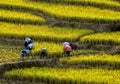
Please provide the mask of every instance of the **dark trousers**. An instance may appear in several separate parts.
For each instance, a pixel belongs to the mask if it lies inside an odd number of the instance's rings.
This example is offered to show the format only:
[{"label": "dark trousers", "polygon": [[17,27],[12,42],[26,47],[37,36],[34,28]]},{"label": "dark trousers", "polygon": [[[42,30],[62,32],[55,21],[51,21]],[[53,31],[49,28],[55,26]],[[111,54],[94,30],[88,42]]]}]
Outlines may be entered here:
[{"label": "dark trousers", "polygon": [[66,56],[70,56],[70,52],[72,51],[66,51],[64,52],[68,55]]},{"label": "dark trousers", "polygon": [[47,56],[47,53],[45,52],[41,52],[40,54],[40,58]]},{"label": "dark trousers", "polygon": [[24,49],[26,50],[22,50],[21,56],[24,57],[24,56],[29,54],[30,52],[30,50]]}]

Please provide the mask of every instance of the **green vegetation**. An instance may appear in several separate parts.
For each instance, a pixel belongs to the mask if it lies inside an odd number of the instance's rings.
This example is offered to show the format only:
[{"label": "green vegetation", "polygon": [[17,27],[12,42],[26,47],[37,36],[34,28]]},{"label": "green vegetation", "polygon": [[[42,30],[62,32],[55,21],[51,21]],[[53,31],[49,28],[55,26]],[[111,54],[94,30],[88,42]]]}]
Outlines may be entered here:
[{"label": "green vegetation", "polygon": [[39,2],[38,4],[38,2],[34,2],[19,0],[14,0],[16,1],[10,0],[6,0],[8,1],[0,1],[1,6],[2,8],[15,9],[22,9],[32,11],[36,11],[41,12],[46,15],[53,17],[57,19],[61,19],[69,21],[73,21],[88,22],[103,23],[116,23],[120,22],[120,13],[115,11],[107,10],[102,10],[98,8],[90,7],[79,6],[63,5],[59,5],[43,3]]},{"label": "green vegetation", "polygon": [[108,33],[104,32],[105,33],[99,33],[86,36],[85,36],[81,38],[80,39],[80,43],[85,43],[98,44],[107,44],[105,45],[109,44],[113,44],[116,45],[120,44],[120,32],[112,32]]},{"label": "green vegetation", "polygon": [[61,63],[69,65],[79,65],[90,66],[94,66],[92,67],[96,66],[98,67],[102,66],[105,66],[119,68],[120,64],[120,56],[118,55],[110,55],[105,54],[101,55],[92,55],[88,56],[90,55],[86,56],[73,57],[69,59],[61,58],[60,61]]},{"label": "green vegetation", "polygon": [[79,30],[81,29],[66,28],[62,28],[58,27],[51,28],[46,26],[42,26],[28,25],[20,25],[14,24],[4,23],[0,23],[1,26],[0,31],[0,37],[3,38],[18,39],[24,39],[25,37],[29,37],[36,40],[47,41],[58,41],[56,42],[63,41],[77,41],[75,40],[80,38],[79,37],[89,34],[93,33],[93,31],[84,29]]},{"label": "green vegetation", "polygon": [[38,24],[42,24],[46,22],[45,21],[43,18],[27,13],[18,12],[14,11],[4,10],[0,10],[0,21],[14,22],[17,23],[15,22],[26,23]]},{"label": "green vegetation", "polygon": [[98,69],[65,69],[57,68],[59,69],[55,68],[36,68],[32,67],[34,68],[30,68],[15,70],[13,70],[5,73],[5,78],[12,79],[26,80],[37,81],[44,82],[52,84],[54,83],[55,84],[118,84],[120,81],[120,70],[114,70]]}]

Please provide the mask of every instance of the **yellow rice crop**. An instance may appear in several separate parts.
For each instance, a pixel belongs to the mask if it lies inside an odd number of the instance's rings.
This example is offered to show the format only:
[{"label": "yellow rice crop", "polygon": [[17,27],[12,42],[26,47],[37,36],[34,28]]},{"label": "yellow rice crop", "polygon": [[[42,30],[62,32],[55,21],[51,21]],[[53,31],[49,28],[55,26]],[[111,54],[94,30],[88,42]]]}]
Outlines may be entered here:
[{"label": "yellow rice crop", "polygon": [[18,12],[15,11],[3,10],[1,8],[0,13],[0,21],[4,21],[13,22],[28,23],[37,24],[41,24],[45,23],[45,20],[42,18],[28,13]]},{"label": "yellow rice crop", "polygon": [[41,12],[52,17],[65,20],[71,21],[75,21],[90,22],[105,23],[115,23],[120,22],[120,13],[115,11],[109,10],[102,10],[98,8],[90,7],[79,6],[63,5],[42,3],[41,2],[37,3],[38,2],[32,2],[20,0],[14,0],[16,1],[10,0],[6,0],[8,1],[0,1],[1,7],[4,8],[4,7],[6,8],[13,9],[18,8],[16,9],[21,9],[21,8],[32,11],[36,11]]},{"label": "yellow rice crop", "polygon": [[[34,42],[34,46],[35,45],[33,50],[31,52],[30,57],[32,54],[33,59],[35,57],[33,56],[38,56],[39,59],[39,55],[42,48],[46,48],[47,50],[47,54],[49,55],[45,58],[59,57],[64,55],[62,55],[63,53],[63,48],[62,44],[58,44],[52,43],[43,42],[37,43],[39,42]],[[21,51],[25,48],[23,46],[17,45],[19,46],[7,45],[8,44],[4,45],[0,43],[0,63],[3,63],[12,61],[16,61],[20,59],[21,57]]]},{"label": "yellow rice crop", "polygon": [[41,26],[29,25],[20,25],[14,24],[4,23],[0,23],[0,37],[3,38],[18,39],[24,39],[25,37],[29,37],[36,40],[52,41],[58,41],[56,42],[63,41],[76,41],[74,40],[79,39],[79,37],[89,34],[93,33],[93,31],[84,29],[79,29],[67,28],[63,28],[55,27],[53,28],[45,26]]},{"label": "yellow rice crop", "polygon": [[[106,7],[109,8],[107,7],[114,8],[118,8],[118,10],[120,6],[119,2],[114,0],[115,1],[111,0],[49,0],[50,1],[48,2],[53,2],[62,3],[75,4],[80,5],[84,5],[97,6],[105,7],[106,9]],[[41,1],[43,0],[34,0],[37,1]],[[48,1],[46,0],[43,1]]]},{"label": "yellow rice crop", "polygon": [[85,43],[98,44],[114,44],[115,45],[120,44],[120,32],[115,32],[107,33],[103,32],[105,33],[99,33],[86,36],[82,37],[80,40],[81,43]]},{"label": "yellow rice crop", "polygon": [[9,45],[5,44],[7,45],[0,44],[0,63],[1,63],[5,62],[3,63],[13,61],[19,60],[18,59],[20,55],[20,50],[23,48],[21,46],[17,46]]},{"label": "yellow rice crop", "polygon": [[70,69],[54,68],[36,68],[32,67],[34,68],[29,68],[23,69],[13,70],[5,73],[5,78],[11,79],[24,80],[40,81],[41,82],[53,84],[119,84],[120,82],[120,70],[115,70],[99,69]]},{"label": "yellow rice crop", "polygon": [[47,50],[47,54],[49,58],[55,57],[59,57],[62,56],[63,52],[63,45],[61,44],[50,43],[44,42],[40,42],[42,43],[35,42],[34,45],[35,43],[35,48],[33,49],[31,53],[33,54],[31,55],[40,55],[40,52],[42,48],[46,48]]},{"label": "yellow rice crop", "polygon": [[61,63],[69,65],[81,65],[94,67],[94,66],[98,67],[105,66],[109,67],[113,66],[111,67],[119,68],[120,64],[120,56],[118,55],[110,55],[104,54],[102,55],[92,55],[86,56],[72,57],[70,59],[66,59],[62,58],[60,60]]}]

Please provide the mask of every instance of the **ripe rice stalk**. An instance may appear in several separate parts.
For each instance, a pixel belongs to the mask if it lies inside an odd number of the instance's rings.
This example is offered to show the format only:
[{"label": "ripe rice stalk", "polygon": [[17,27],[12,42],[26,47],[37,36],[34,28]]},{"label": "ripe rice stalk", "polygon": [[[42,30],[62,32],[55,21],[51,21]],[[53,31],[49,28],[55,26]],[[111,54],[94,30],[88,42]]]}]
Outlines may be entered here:
[{"label": "ripe rice stalk", "polygon": [[[119,40],[120,36],[120,32],[113,32],[109,33],[103,32],[105,33],[100,33],[89,35],[83,36],[85,37],[80,38],[80,43],[84,43],[97,44],[104,44],[109,45],[107,44],[112,45],[119,45],[120,43],[120,38]],[[86,42],[86,40],[87,40],[87,41]]]},{"label": "ripe rice stalk", "polygon": [[0,12],[0,21],[10,22],[19,23],[23,23],[27,24],[25,23],[34,24],[44,24],[45,23],[45,19],[42,18],[28,13],[19,12],[6,10],[1,9]]},{"label": "ripe rice stalk", "polygon": [[[95,6],[100,7],[98,6],[108,8],[110,8],[108,7],[113,8],[119,8],[120,6],[119,2],[118,1],[108,0],[49,0],[50,1],[48,2],[62,3],[72,4],[81,5],[86,5]],[[37,1],[41,1],[42,3],[42,0],[34,0]],[[48,0],[44,0],[44,1],[48,1]]]},{"label": "ripe rice stalk", "polygon": [[34,55],[32,56],[36,55],[40,55],[41,50],[42,48],[46,48],[47,49],[47,53],[49,58],[58,57],[56,56],[61,57],[64,51],[63,50],[64,48],[62,44],[60,44],[62,45],[53,43],[41,42],[42,43],[35,42],[35,48],[32,50],[31,55]]},{"label": "ripe rice stalk", "polygon": [[[86,6],[85,7],[83,6],[74,6],[68,5],[50,4],[38,2],[34,2],[19,0],[11,1],[13,0],[10,0],[6,1],[0,1],[0,4],[8,5],[13,6],[14,9],[16,5],[18,9],[19,8],[22,8],[26,10],[30,10],[31,9],[33,11],[42,12],[42,13],[51,17],[53,17],[57,19],[61,19],[69,21],[73,21],[86,22],[104,23],[116,23],[120,22],[120,13],[115,11],[109,10],[106,9],[102,10],[98,8]],[[120,5],[119,3],[116,2],[114,3]]]},{"label": "ripe rice stalk", "polygon": [[77,84],[75,83],[80,84],[89,84],[87,83],[96,84],[108,84],[106,83],[112,84],[116,83],[116,84],[120,82],[120,78],[119,80],[120,75],[118,74],[120,74],[120,70],[115,70],[99,69],[74,69],[68,68],[70,69],[56,68],[45,68],[47,67],[40,68],[34,68],[36,67],[31,68],[19,69],[6,72],[4,77],[10,79],[18,79],[18,80],[22,78],[22,80],[27,79],[25,80],[30,80],[30,78],[36,78],[34,79],[38,78],[37,79],[39,78],[38,82],[39,81],[41,81],[41,77],[44,79],[42,79],[44,83],[49,83],[53,82],[49,79],[53,78],[54,79],[54,83],[57,84]]},{"label": "ripe rice stalk", "polygon": [[118,55],[110,55],[104,54],[102,55],[97,55],[83,56],[76,57],[68,59],[61,58],[60,61],[62,64],[73,65],[83,65],[90,66],[95,67],[93,66],[99,67],[104,66],[111,67],[111,66],[115,68],[119,68],[120,64],[120,56]]},{"label": "ripe rice stalk", "polygon": [[52,28],[53,27],[42,26],[28,25],[24,25],[4,23],[0,23],[1,27],[0,25],[1,29],[0,27],[0,36],[1,38],[16,39],[24,39],[25,37],[29,37],[33,39],[33,40],[46,41],[62,42],[66,41],[73,42],[80,38],[81,37],[85,35],[87,35],[93,33],[93,31],[92,30],[82,29],[65,28],[56,27]]}]

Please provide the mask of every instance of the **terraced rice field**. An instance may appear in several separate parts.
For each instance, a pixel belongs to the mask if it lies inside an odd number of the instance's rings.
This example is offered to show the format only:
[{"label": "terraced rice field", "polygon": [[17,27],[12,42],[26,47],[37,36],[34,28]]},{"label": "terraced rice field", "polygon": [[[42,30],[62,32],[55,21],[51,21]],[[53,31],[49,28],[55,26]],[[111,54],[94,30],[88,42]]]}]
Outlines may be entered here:
[{"label": "terraced rice field", "polygon": [[[69,4],[70,4],[74,5],[72,4],[77,5],[84,5],[95,6],[99,7],[100,6],[106,8],[110,8],[108,7],[113,8],[119,8],[120,6],[119,2],[116,0],[117,1],[113,0],[51,0],[47,1],[49,0],[43,0],[49,2],[61,3],[64,4],[62,3],[66,4],[64,3]],[[37,1],[43,1],[41,0],[34,0]]]},{"label": "terraced rice field", "polygon": [[93,31],[92,30],[82,29],[65,28],[56,27],[52,28],[52,27],[43,26],[27,25],[20,25],[14,24],[4,23],[0,23],[1,26],[0,31],[0,37],[2,38],[17,39],[24,39],[25,37],[29,37],[35,40],[46,41],[53,41],[57,42],[68,41],[72,42],[75,41],[81,37],[85,35],[93,33]]},{"label": "terraced rice field", "polygon": [[0,63],[11,62],[18,60],[20,57],[20,50],[22,50],[22,47],[20,46],[9,45],[5,44],[7,45],[0,44]]},{"label": "terraced rice field", "polygon": [[60,61],[63,65],[64,64],[71,66],[71,65],[75,65],[76,67],[76,65],[80,66],[84,65],[85,66],[98,67],[103,66],[103,67],[107,66],[108,67],[112,67],[119,68],[120,64],[120,55],[114,55],[102,54],[100,55],[88,55],[76,57],[68,58],[70,59],[61,58]]},{"label": "terraced rice field", "polygon": [[38,55],[39,57],[40,53],[40,52],[42,48],[46,48],[47,50],[47,54],[49,58],[57,57],[61,57],[64,51],[63,52],[63,48],[64,48],[62,44],[49,43],[45,42],[40,42],[42,43],[35,42],[35,47],[32,51],[31,53],[34,57],[34,55]]},{"label": "terraced rice field", "polygon": [[[38,43],[39,42],[34,42],[35,47],[34,48],[31,52],[30,57],[33,57],[34,59],[34,56],[38,56],[36,57],[39,58],[40,52],[42,48],[46,48],[47,50],[47,57],[46,58],[60,57],[64,56],[62,55],[63,53],[63,45],[62,44],[50,43],[46,42],[42,42]],[[0,44],[0,63],[9,62],[15,61],[19,61],[21,58],[21,51],[25,48],[23,46],[17,45],[19,46],[15,45],[11,45],[7,44],[9,45],[5,44],[7,45]]]},{"label": "terraced rice field", "polygon": [[0,12],[0,21],[4,21],[18,23],[27,23],[31,24],[29,23],[34,24],[41,24],[45,23],[45,19],[42,18],[28,13],[25,13],[23,12],[24,13],[20,12],[13,11],[5,10],[1,9]]},{"label": "terraced rice field", "polygon": [[[94,69],[80,69],[68,68],[70,69],[62,68],[49,68],[45,67],[39,68],[32,67],[34,68],[29,68],[14,70],[7,72],[4,74],[4,78],[7,79],[27,81],[42,82],[50,84],[119,84],[120,80],[120,70],[116,70],[120,68],[120,59],[119,55],[97,54],[95,55],[84,55],[79,57],[75,56],[83,52],[82,49],[88,49],[88,53],[91,52],[96,52],[94,51],[89,51],[89,46],[91,47],[91,44],[98,44],[115,45],[119,45],[120,43],[119,38],[120,32],[111,32],[107,33],[103,31],[103,33],[96,33],[92,30],[87,30],[90,26],[89,25],[87,29],[80,29],[68,27],[50,27],[50,25],[54,23],[51,22],[49,26],[47,22],[47,21],[51,20],[56,21],[60,21],[70,23],[72,27],[78,25],[74,25],[74,23],[87,23],[91,24],[91,23],[100,25],[103,24],[110,24],[115,25],[119,23],[120,21],[120,12],[118,11],[120,7],[120,3],[118,1],[114,0],[48,0],[51,1],[56,3],[50,3],[46,0],[47,2],[45,3],[41,1],[37,2],[36,2],[29,0],[0,0],[0,34],[0,38],[4,39],[13,40],[22,40],[26,37],[30,37],[33,41],[35,46],[31,52],[30,57],[34,58],[38,57],[39,60],[39,56],[41,49],[42,48],[46,48],[48,56],[45,58],[55,58],[60,57],[60,65],[62,65],[66,67],[72,67],[72,66],[80,68],[79,66],[85,66],[85,68],[89,66],[91,68],[96,68]],[[14,45],[4,44],[4,45],[0,43],[0,63],[13,62],[13,61],[17,62],[20,58],[21,56],[21,52],[24,48],[23,45]],[[72,53],[72,57],[68,57],[62,58],[66,55],[62,54],[64,53],[64,48],[62,44],[65,41],[69,41],[67,42],[75,43],[75,46],[79,47],[81,47],[76,50],[75,49]],[[89,44],[87,47],[81,48],[83,44]],[[102,68],[109,68],[109,70],[105,69],[99,69]],[[37,16],[34,14],[38,14],[42,16]],[[100,51],[97,51],[98,54]],[[58,22],[54,22],[55,24]],[[39,0],[34,0],[37,1]],[[110,70],[113,69],[115,70]]]},{"label": "terraced rice field", "polygon": [[46,15],[53,17],[57,19],[60,19],[70,21],[88,22],[103,23],[115,23],[120,22],[120,13],[115,11],[109,10],[106,9],[102,10],[98,8],[87,6],[83,7],[85,6],[76,6],[66,5],[50,4],[38,2],[34,2],[19,0],[11,1],[13,0],[7,0],[9,1],[4,2],[6,1],[1,1],[0,3],[2,8],[15,9],[23,9],[31,11],[36,11],[41,12]]},{"label": "terraced rice field", "polygon": [[118,30],[117,32],[113,32],[105,33],[107,32],[94,34],[86,36],[85,36],[81,38],[80,39],[81,44],[82,43],[86,43],[97,44],[104,44],[108,45],[106,44],[115,45],[119,45],[120,43],[120,38],[119,40],[120,36],[120,32]]},{"label": "terraced rice field", "polygon": [[120,81],[119,76],[120,78],[120,70],[115,70],[99,69],[70,69],[54,68],[45,68],[47,67],[41,68],[36,68],[32,67],[34,68],[29,68],[14,70],[10,71],[5,73],[5,78],[12,79],[25,80],[38,81],[47,83],[64,84],[71,84],[69,83],[76,84],[118,84]]}]

